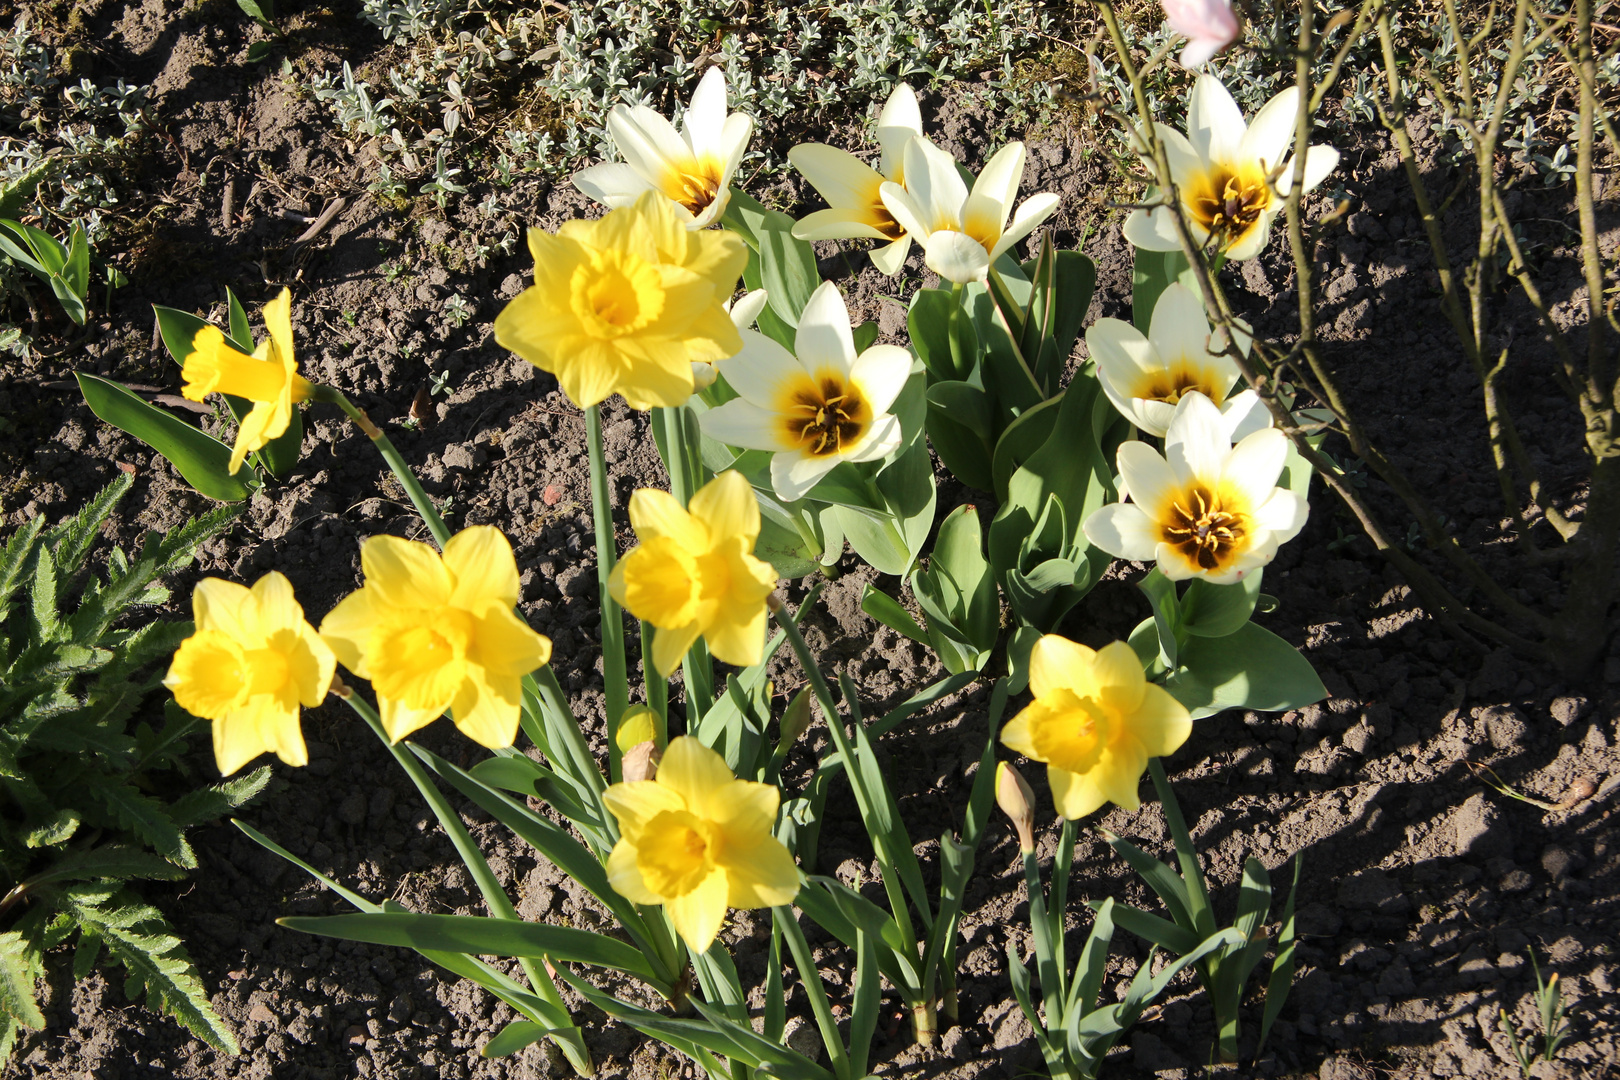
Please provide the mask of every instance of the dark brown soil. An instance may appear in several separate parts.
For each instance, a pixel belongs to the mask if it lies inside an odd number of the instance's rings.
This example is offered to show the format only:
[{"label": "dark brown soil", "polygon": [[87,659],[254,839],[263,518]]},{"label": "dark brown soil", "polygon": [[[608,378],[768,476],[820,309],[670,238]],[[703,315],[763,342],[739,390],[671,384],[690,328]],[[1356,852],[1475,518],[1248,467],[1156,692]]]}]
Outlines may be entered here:
[{"label": "dark brown soil", "polygon": [[[1620,888],[1620,656],[1578,685],[1500,651],[1478,652],[1443,634],[1325,492],[1314,493],[1311,521],[1266,575],[1281,604],[1266,625],[1303,649],[1332,693],[1324,703],[1281,715],[1230,713],[1204,721],[1168,765],[1227,914],[1245,855],[1257,855],[1278,879],[1302,851],[1300,976],[1255,1076],[1515,1076],[1497,1014],[1534,1026],[1527,948],[1561,978],[1574,1030],[1555,1075],[1594,1078],[1618,1074]],[[75,369],[175,388],[179,370],[151,345],[151,302],[222,316],[225,284],[256,306],[290,284],[300,359],[312,379],[339,385],[388,430],[455,525],[497,523],[518,549],[525,614],[553,643],[558,674],[588,732],[599,733],[602,699],[583,420],[549,378],[495,346],[489,323],[527,281],[527,254],[477,256],[474,246],[593,211],[571,187],[528,180],[494,192],[502,210],[492,221],[476,212],[484,184],[440,210],[427,198],[395,210],[368,195],[372,161],[270,65],[241,65],[241,21],[225,8],[152,1],[99,5],[97,74],[154,83],[160,137],[150,139],[118,254],[132,280],[81,339],[64,322],[35,329],[43,353],[0,372],[0,409],[15,429],[0,447],[6,531],[35,514],[61,519],[125,465],[140,478],[109,538],[126,544],[145,527],[169,527],[206,505],[150,450],[98,422],[69,387]],[[308,938],[276,927],[277,916],[337,912],[344,905],[225,824],[194,836],[203,868],[179,886],[145,890],[178,927],[245,1053],[224,1058],[124,997],[116,974],[50,984],[46,1030],[25,1037],[3,1077],[485,1078],[566,1075],[562,1060],[539,1045],[512,1059],[482,1060],[477,1051],[511,1013],[408,952]],[[1433,267],[1395,160],[1379,134],[1336,131],[1351,216],[1320,250],[1329,354],[1364,421],[1439,504],[1471,549],[1500,549],[1503,530],[1473,382],[1437,310]],[[451,847],[388,754],[338,705],[306,712],[310,767],[286,769],[244,819],[365,895],[436,913],[483,910]],[[236,528],[208,546],[196,572],[250,581],[271,568],[287,574],[314,622],[358,583],[357,540],[383,531],[416,536],[422,529],[366,441],[331,408],[312,406],[296,473],[253,498]],[[990,1078],[1038,1073],[1042,1066],[1005,974],[1008,943],[1028,953],[1027,902],[1010,830],[997,818],[981,851],[961,934],[962,1019],[927,1053],[909,1045],[904,1026],[882,1024],[874,1056],[880,1074]],[[916,838],[958,819],[985,735],[985,693],[974,689],[901,727],[879,747]],[[895,702],[942,674],[927,654],[859,612],[860,588],[875,576],[849,556],[808,621],[821,656],[844,662],[874,708]],[[1547,377],[1526,312],[1509,312],[1522,331],[1511,386],[1522,432],[1562,498],[1578,501],[1573,415]],[[1190,982],[1129,1038],[1107,1076],[1191,1076],[1210,1060],[1211,1012]],[[595,927],[604,917],[575,885],[471,810],[466,818],[526,917]],[[1060,128],[1032,134],[1025,191],[1056,190],[1074,207],[1107,182],[1102,155],[1082,155],[1080,134]],[[603,1077],[695,1075],[691,1065],[587,1007],[576,1010]],[[1058,245],[1074,246],[1088,225],[1100,279],[1091,317],[1128,315],[1130,254],[1114,221],[1081,221],[1072,209],[1051,224]],[[1565,248],[1570,191],[1534,188],[1519,197],[1555,299],[1576,295],[1579,275]],[[617,509],[633,488],[666,482],[643,417],[615,404],[604,417]],[[1293,317],[1292,274],[1281,244],[1233,273],[1259,331],[1284,336]],[[1071,889],[1071,934],[1084,935],[1086,898],[1152,899],[1092,831],[1084,833]],[[1066,632],[1095,644],[1123,635],[1146,611],[1123,565],[1071,617]],[[905,332],[895,284],[825,245],[823,268],[891,341]],[[875,877],[863,830],[835,799],[820,864],[848,879]],[[986,155],[979,118],[932,92],[923,98],[943,146],[975,164]],[[377,37],[345,15],[303,41],[317,68],[373,55]],[[1483,788],[1464,762],[1485,762],[1518,790],[1555,803],[1581,779],[1597,793],[1568,811],[1548,813]],[[1134,815],[1115,809],[1094,821],[1166,855],[1164,816],[1152,802]],[[727,931],[746,977],[763,973],[765,920],[740,912]],[[1499,559],[1503,581],[1531,602],[1555,597],[1558,575]],[[339,194],[348,206],[313,244],[282,210],[313,214]],[[439,723],[421,741],[454,760],[473,761],[478,749]],[[446,389],[418,429],[401,427],[416,394],[442,376]],[[1108,986],[1123,985],[1146,947],[1121,933]],[[829,952],[823,967],[834,996],[847,992],[847,957]],[[940,509],[984,498],[941,475]],[[795,211],[801,192],[785,182],[755,195]],[[443,314],[451,294],[476,310],[460,327]],[[1460,199],[1447,225],[1465,246],[1468,208]],[[233,221],[221,221],[223,177],[239,195]],[[791,693],[803,677],[783,663],[776,688]],[[806,747],[788,771],[802,779],[812,760]],[[1393,516],[1393,501],[1372,481],[1369,495]]]}]

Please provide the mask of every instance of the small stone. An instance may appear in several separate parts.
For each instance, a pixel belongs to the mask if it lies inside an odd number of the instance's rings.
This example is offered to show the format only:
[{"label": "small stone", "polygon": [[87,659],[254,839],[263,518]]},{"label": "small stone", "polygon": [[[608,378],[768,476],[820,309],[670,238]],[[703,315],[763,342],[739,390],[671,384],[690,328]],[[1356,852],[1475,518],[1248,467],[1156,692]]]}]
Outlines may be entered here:
[{"label": "small stone", "polygon": [[821,1037],[817,1028],[797,1016],[788,1020],[784,1030],[784,1043],[791,1049],[813,1062],[819,1059],[823,1050]]},{"label": "small stone", "polygon": [[472,469],[475,463],[472,450],[467,444],[455,444],[445,448],[442,457],[443,464],[448,468],[459,469]]},{"label": "small stone", "polygon": [[1348,730],[1343,737],[1343,745],[1348,749],[1358,754],[1365,754],[1372,743],[1374,732],[1366,723],[1360,723]]},{"label": "small stone", "polygon": [[1457,853],[1484,856],[1508,853],[1511,843],[1506,827],[1499,822],[1499,813],[1496,807],[1487,801],[1483,793],[1477,793],[1467,798],[1454,817]]},{"label": "small stone", "polygon": [[409,994],[400,994],[394,998],[388,1010],[387,1017],[390,1022],[397,1025],[404,1024],[410,1017],[412,1010],[412,1003]]},{"label": "small stone", "polygon": [[344,1031],[344,1040],[349,1046],[359,1047],[364,1045],[368,1036],[366,1028],[360,1025],[351,1025]]},{"label": "small stone", "polygon": [[1504,893],[1517,893],[1526,891],[1533,886],[1533,878],[1529,873],[1521,869],[1513,869],[1503,876],[1499,885],[1499,890]]},{"label": "small stone", "polygon": [[278,1018],[262,1000],[253,1004],[249,1011],[249,1018],[254,1022],[266,1024],[277,1024]]},{"label": "small stone", "polygon": [[1499,750],[1512,749],[1522,744],[1528,731],[1528,725],[1518,710],[1510,706],[1490,706],[1481,711],[1479,719],[1492,746]]},{"label": "small stone", "polygon": [[1384,915],[1403,915],[1411,909],[1410,901],[1406,898],[1399,883],[1381,870],[1369,869],[1355,874],[1343,881],[1338,890],[1337,899],[1340,906],[1355,909],[1372,911]]},{"label": "small stone", "polygon": [[368,807],[367,797],[364,793],[356,791],[346,796],[338,809],[338,817],[344,823],[353,826],[361,825],[365,821]]},{"label": "small stone", "polygon": [[1590,704],[1587,698],[1576,696],[1564,696],[1553,699],[1550,706],[1551,717],[1561,726],[1568,727],[1583,717],[1588,710]]},{"label": "small stone", "polygon": [[1559,846],[1551,846],[1544,851],[1540,860],[1543,868],[1555,882],[1569,875],[1578,868],[1576,857],[1573,853]]}]

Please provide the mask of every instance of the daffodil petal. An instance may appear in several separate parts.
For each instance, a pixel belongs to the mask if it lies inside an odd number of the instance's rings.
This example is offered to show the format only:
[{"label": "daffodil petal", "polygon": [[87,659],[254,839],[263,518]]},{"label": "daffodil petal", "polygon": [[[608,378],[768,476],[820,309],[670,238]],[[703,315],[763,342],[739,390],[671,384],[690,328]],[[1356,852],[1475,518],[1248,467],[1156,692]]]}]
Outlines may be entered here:
[{"label": "daffodil petal", "polygon": [[1116,640],[1096,652],[1092,670],[1100,695],[1107,697],[1110,706],[1126,712],[1134,712],[1141,703],[1146,683],[1141,662],[1134,650],[1128,643]]},{"label": "daffodil petal", "polygon": [[1093,772],[1082,774],[1073,773],[1054,765],[1048,765],[1048,779],[1056,810],[1061,817],[1074,821],[1084,817],[1097,809],[1110,799],[1099,782],[1099,777]]},{"label": "daffodil petal", "polygon": [[383,726],[391,741],[395,743],[439,718],[452,702],[447,700],[435,707],[413,708],[400,700],[378,696],[379,713]]},{"label": "daffodil petal", "polygon": [[749,909],[781,906],[792,903],[800,888],[799,870],[787,848],[766,831],[735,839],[726,845],[721,864],[725,872],[728,890],[727,901],[730,907]]},{"label": "daffodil petal", "polygon": [[686,551],[695,554],[706,549],[709,543],[709,535],[702,522],[697,519],[668,492],[650,488],[640,488],[633,493],[629,505],[629,516],[639,538],[643,543],[656,538],[669,538]]},{"label": "daffodil petal", "polygon": [[614,816],[621,833],[630,840],[636,840],[647,823],[660,813],[687,809],[685,802],[674,789],[651,780],[641,780],[610,785],[603,793],[604,804]]},{"label": "daffodil petal", "polygon": [[682,896],[666,900],[665,908],[676,931],[692,950],[700,953],[706,951],[713,942],[725,920],[729,889],[727,875],[717,867],[697,888]]},{"label": "daffodil petal", "polygon": [[611,851],[606,867],[609,883],[617,893],[633,903],[651,905],[661,904],[664,898],[647,887],[638,864],[636,847],[622,838]]},{"label": "daffodil petal", "polygon": [[1142,701],[1132,716],[1132,730],[1148,757],[1165,757],[1179,749],[1190,735],[1193,725],[1188,710],[1167,691],[1154,684],[1146,684]]},{"label": "daffodil petal", "polygon": [[702,634],[701,624],[694,620],[675,627],[657,627],[653,640],[653,656],[655,671],[667,678],[680,668],[682,661],[694,643]]},{"label": "daffodil petal", "polygon": [[520,678],[512,676],[495,677],[474,674],[464,682],[450,707],[453,721],[462,734],[486,748],[499,749],[510,747],[515,741],[520,724],[522,697]]},{"label": "daffodil petal", "polygon": [[443,607],[449,603],[454,589],[454,581],[439,554],[426,544],[388,535],[377,535],[366,539],[361,546],[361,560],[367,588],[385,605],[408,608]]},{"label": "daffodil petal", "polygon": [[687,809],[701,818],[714,819],[712,797],[734,781],[734,777],[721,756],[694,738],[682,737],[671,740],[659,767],[657,784],[673,791],[683,799]]},{"label": "daffodil petal", "polygon": [[1030,689],[1035,698],[1042,698],[1060,689],[1067,689],[1082,697],[1095,695],[1098,683],[1092,673],[1097,653],[1088,647],[1056,634],[1045,634],[1037,640],[1030,653]]},{"label": "daffodil petal", "polygon": [[510,543],[498,528],[479,524],[463,529],[449,540],[442,553],[443,565],[456,580],[448,603],[469,611],[484,603],[494,603],[510,607],[517,604],[520,593],[519,575]]},{"label": "daffodil petal", "polygon": [[322,622],[319,631],[322,639],[345,668],[361,678],[370,678],[364,652],[366,643],[380,616],[374,606],[375,595],[363,588],[350,594],[338,603]]},{"label": "daffodil petal", "polygon": [[750,551],[760,531],[760,515],[757,497],[746,478],[734,469],[720,474],[693,494],[689,504],[689,515],[705,527],[708,538],[741,537]]},{"label": "daffodil petal", "polygon": [[237,583],[211,577],[202,579],[194,588],[192,595],[194,622],[198,631],[211,630],[222,632],[237,642],[258,644],[263,641],[266,631],[259,615],[256,601],[249,589]]}]

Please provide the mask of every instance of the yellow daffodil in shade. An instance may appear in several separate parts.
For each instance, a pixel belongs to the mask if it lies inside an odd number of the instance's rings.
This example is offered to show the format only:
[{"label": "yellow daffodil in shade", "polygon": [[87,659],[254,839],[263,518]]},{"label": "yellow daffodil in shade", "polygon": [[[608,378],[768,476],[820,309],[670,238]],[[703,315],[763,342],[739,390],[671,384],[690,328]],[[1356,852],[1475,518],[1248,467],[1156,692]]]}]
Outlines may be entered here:
[{"label": "yellow daffodil in shade", "polygon": [[[1163,438],[1182,395],[1195,390],[1209,398],[1233,424],[1234,439],[1269,424],[1269,416],[1252,390],[1228,397],[1241,375],[1236,362],[1224,351],[1221,334],[1213,339],[1203,306],[1194,291],[1174,282],[1162,292],[1155,304],[1146,337],[1129,322],[1111,318],[1100,319],[1085,332],[1088,349],[1096,363],[1099,380],[1111,403],[1140,430]],[[1246,356],[1250,344],[1248,336],[1240,333],[1237,344]]]},{"label": "yellow daffodil in shade", "polygon": [[621,837],[610,853],[606,869],[613,889],[634,903],[664,905],[678,934],[694,952],[706,952],[719,931],[728,908],[762,908],[790,904],[801,886],[798,869],[786,847],[772,835],[781,795],[775,786],[735,779],[721,756],[690,736],[671,740],[653,779],[614,784],[604,792],[604,802],[617,821]]},{"label": "yellow daffodil in shade", "polygon": [[1025,148],[1021,142],[1013,142],[994,154],[969,191],[963,181],[953,158],[928,140],[919,136],[907,142],[904,152],[904,187],[889,180],[879,190],[885,207],[904,230],[924,247],[926,266],[952,282],[967,283],[986,279],[990,266],[1015,243],[1028,235],[1058,208],[1059,197],[1051,192],[1033,195],[1012,211],[1024,170]]},{"label": "yellow daffodil in shade", "polygon": [[192,591],[196,632],[178,647],[164,682],[180,706],[196,716],[210,720],[217,766],[224,776],[233,773],[262,753],[271,751],[290,766],[307,765],[307,753],[300,727],[300,707],[319,705],[331,686],[335,669],[334,653],[309,625],[286,577],[271,571],[250,588],[216,578],[204,578]]},{"label": "yellow daffodil in shade", "polygon": [[510,544],[497,528],[473,525],[451,538],[441,554],[430,545],[385,535],[370,537],[360,549],[365,585],[341,601],[321,623],[321,634],[345,668],[372,682],[385,729],[395,742],[449,710],[458,729],[489,749],[511,746],[519,726],[522,678],[550,660],[550,641],[530,628],[513,612],[519,596],[519,576]]},{"label": "yellow daffodil in shade", "polygon": [[913,361],[907,349],[875,344],[857,356],[845,301],[833,282],[825,282],[815,290],[802,312],[795,336],[795,355],[761,333],[743,331],[743,349],[718,367],[739,397],[701,415],[700,423],[708,436],[733,447],[775,451],[771,464],[772,485],[778,497],[789,502],[803,498],[838,463],[878,460],[900,446],[901,434],[898,418],[887,412],[910,376]]},{"label": "yellow daffodil in shade", "polygon": [[557,377],[566,395],[583,409],[619,392],[637,410],[681,405],[694,393],[693,363],[710,363],[735,354],[743,344],[723,304],[731,297],[749,254],[743,239],[726,231],[688,232],[670,201],[650,192],[595,221],[568,221],[554,235],[532,228],[527,239],[535,261],[535,284],[516,297],[495,319],[495,338],[502,346]]},{"label": "yellow daffodil in shade", "polygon": [[805,240],[868,238],[884,241],[869,253],[874,265],[887,276],[897,274],[911,248],[911,237],[885,205],[880,192],[885,181],[904,186],[904,149],[911,139],[923,135],[918,100],[908,84],[898,83],[878,117],[877,134],[882,152],[876,170],[849,152],[821,143],[796,144],[788,153],[789,160],[826,200],[830,208],[809,214],[794,225],[793,236]]},{"label": "yellow daffodil in shade", "polygon": [[1304,525],[1309,508],[1304,499],[1276,485],[1287,459],[1288,438],[1270,426],[1247,435],[1233,447],[1230,423],[1207,397],[1194,390],[1183,395],[1167,428],[1164,457],[1140,440],[1122,444],[1116,464],[1130,501],[1103,506],[1084,521],[1083,532],[1091,543],[1112,555],[1139,562],[1154,562],[1171,581],[1199,577],[1213,584],[1230,584],[1273,559],[1281,543],[1293,538]]},{"label": "yellow daffodil in shade", "polygon": [[1058,814],[1073,821],[1110,802],[1132,812],[1140,806],[1137,790],[1149,758],[1166,756],[1180,747],[1191,732],[1190,712],[1165,689],[1146,681],[1139,658],[1127,643],[1117,641],[1097,651],[1057,635],[1045,635],[1036,642],[1030,656],[1030,688],[1035,699],[1003,727],[1001,741],[1010,749],[1048,765],[1048,777]]},{"label": "yellow daffodil in shade", "polygon": [[212,391],[242,397],[254,403],[252,410],[241,420],[229,464],[229,473],[236,474],[246,457],[285,432],[291,420],[294,405],[309,398],[313,386],[297,373],[290,318],[290,291],[286,289],[262,308],[268,336],[250,357],[229,345],[220,329],[210,325],[198,330],[183,364],[183,397],[200,402]]},{"label": "yellow daffodil in shade", "polygon": [[740,473],[730,471],[722,473],[693,495],[685,510],[671,494],[654,489],[637,489],[630,499],[629,514],[640,544],[614,566],[609,583],[612,596],[628,611],[657,628],[653,643],[654,666],[664,677],[674,672],[699,635],[705,639],[714,658],[739,667],[753,666],[763,655],[767,599],[778,580],[772,567],[752,554],[760,529],[758,502],[750,485]]},{"label": "yellow daffodil in shade", "polygon": [[[1295,133],[1298,99],[1297,88],[1289,87],[1270,100],[1248,125],[1231,95],[1214,75],[1199,75],[1189,97],[1187,135],[1160,124],[1154,128],[1163,144],[1193,239],[1223,252],[1228,260],[1245,260],[1257,256],[1266,244],[1272,221],[1282,210],[1293,180],[1294,160],[1287,155]],[[1139,249],[1176,252],[1181,247],[1169,207],[1160,206],[1150,210],[1133,210],[1123,228],[1127,239]],[[1336,166],[1339,153],[1329,145],[1310,146],[1305,161],[1304,191],[1314,189]]]},{"label": "yellow daffodil in shade", "polygon": [[716,65],[698,83],[679,133],[667,119],[646,106],[614,106],[606,126],[625,162],[594,165],[574,174],[573,183],[581,192],[612,209],[632,204],[645,192],[657,192],[668,200],[688,229],[702,229],[718,221],[729,200],[731,179],[745,151],[754,124],[751,118],[741,113],[726,114],[727,88],[722,70]]}]

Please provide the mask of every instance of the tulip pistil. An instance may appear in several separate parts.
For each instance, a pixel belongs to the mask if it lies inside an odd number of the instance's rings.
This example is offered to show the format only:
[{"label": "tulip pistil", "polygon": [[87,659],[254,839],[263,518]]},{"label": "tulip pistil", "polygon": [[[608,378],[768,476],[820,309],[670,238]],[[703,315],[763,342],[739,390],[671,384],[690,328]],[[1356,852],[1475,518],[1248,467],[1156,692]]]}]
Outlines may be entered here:
[{"label": "tulip pistil", "polygon": [[1241,548],[1248,530],[1245,516],[1223,507],[1219,499],[1204,488],[1194,487],[1172,503],[1168,520],[1162,526],[1162,538],[1165,543],[1177,548],[1186,560],[1204,570],[1216,570]]},{"label": "tulip pistil", "polygon": [[860,439],[866,428],[871,411],[857,387],[836,375],[823,375],[817,380],[806,379],[790,392],[790,402],[783,413],[789,439],[813,457],[836,455]]},{"label": "tulip pistil", "polygon": [[717,171],[705,171],[699,172],[681,172],[676,176],[675,191],[671,197],[695,216],[701,213],[714,202],[720,190],[720,178]]},{"label": "tulip pistil", "polygon": [[1189,204],[1197,220],[1211,235],[1219,237],[1227,245],[1235,244],[1260,222],[1271,201],[1271,193],[1263,175],[1253,172],[1246,175],[1227,166],[1215,165],[1190,195]]}]

